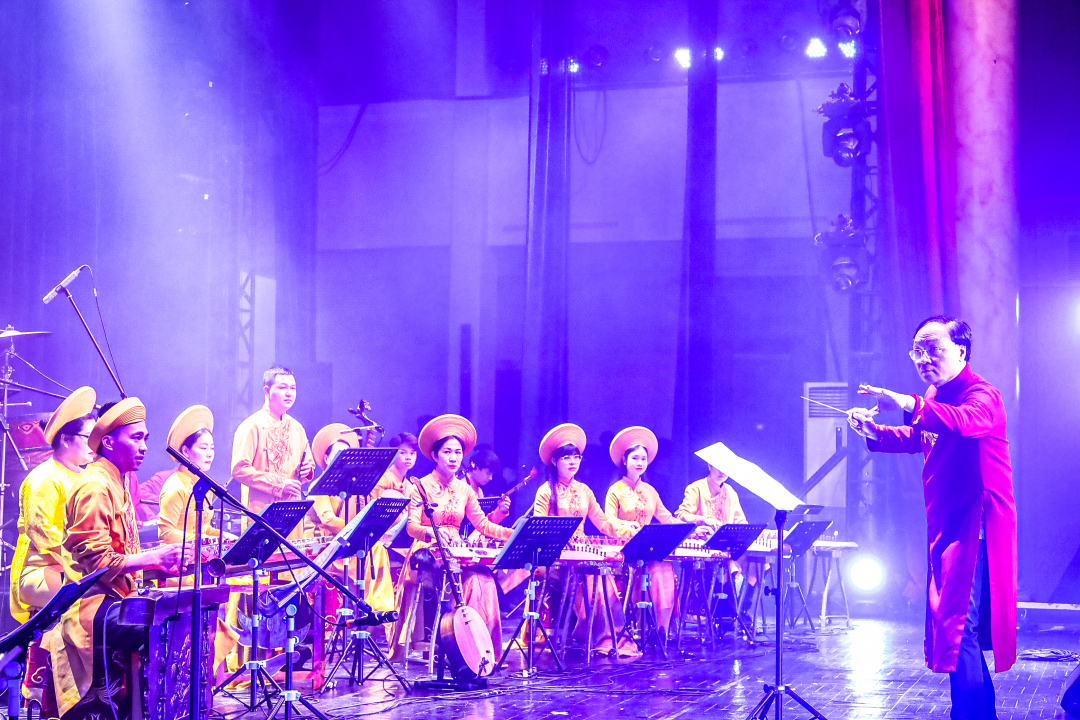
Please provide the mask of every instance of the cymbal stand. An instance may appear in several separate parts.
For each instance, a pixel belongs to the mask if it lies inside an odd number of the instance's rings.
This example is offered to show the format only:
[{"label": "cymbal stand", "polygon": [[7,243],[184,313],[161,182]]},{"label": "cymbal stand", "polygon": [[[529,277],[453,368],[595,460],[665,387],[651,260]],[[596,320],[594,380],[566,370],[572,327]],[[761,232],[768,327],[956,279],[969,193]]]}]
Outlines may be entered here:
[{"label": "cymbal stand", "polygon": [[[0,375],[4,381],[2,395],[2,405],[0,405],[0,424],[2,428],[4,437],[0,439],[0,523],[5,516],[5,506],[8,487],[6,475],[7,465],[7,450],[9,442],[18,460],[24,473],[28,471],[26,463],[12,437],[8,420],[9,408],[9,384],[13,370],[11,363],[11,357],[14,353],[14,338],[10,338],[9,348],[4,350],[3,365],[0,369]],[[5,552],[9,545],[0,535],[0,571],[7,570],[10,563],[5,561]]]}]

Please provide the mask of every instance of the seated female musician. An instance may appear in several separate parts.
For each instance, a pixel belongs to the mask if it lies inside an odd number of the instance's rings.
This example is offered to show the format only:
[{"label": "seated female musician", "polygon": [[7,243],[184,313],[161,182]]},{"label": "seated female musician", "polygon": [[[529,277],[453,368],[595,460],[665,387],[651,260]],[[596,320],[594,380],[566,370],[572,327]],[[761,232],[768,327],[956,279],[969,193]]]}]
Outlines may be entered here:
[{"label": "seated female musician", "polygon": [[[568,422],[551,429],[542,440],[539,450],[540,457],[545,465],[548,482],[539,487],[535,497],[533,514],[543,516],[575,516],[583,518],[575,537],[584,538],[584,521],[587,517],[606,536],[628,540],[640,527],[636,521],[625,522],[606,514],[598,504],[591,489],[576,479],[586,441],[585,432],[578,426]],[[614,638],[622,629],[622,608],[615,585],[610,576],[605,576],[605,589],[612,612],[615,628],[608,627],[605,612],[597,611],[592,632],[595,652],[603,654],[612,653]],[[585,632],[585,608],[583,596],[579,594],[573,601],[579,632]],[[620,655],[631,655],[637,653],[632,644],[624,641],[619,648]],[[558,580],[558,573],[552,573],[552,580]]]},{"label": "seated female musician", "polygon": [[[484,488],[492,479],[495,473],[501,469],[501,464],[498,457],[490,447],[482,446],[476,448],[465,467],[465,478],[469,485],[480,499],[485,497]],[[510,497],[505,495],[500,497],[498,504],[487,516],[490,521],[496,524],[500,523],[508,517],[510,509]]]},{"label": "seated female musician", "polygon": [[[423,622],[416,623],[424,604],[413,602],[419,587],[419,571],[410,562],[422,549],[431,548],[435,543],[434,531],[445,541],[461,545],[460,524],[466,516],[481,534],[499,540],[507,540],[513,531],[488,521],[480,508],[475,492],[468,484],[456,477],[465,454],[473,449],[476,439],[475,427],[466,419],[456,415],[443,415],[430,420],[421,431],[418,443],[421,452],[436,463],[434,471],[415,483],[410,492],[411,499],[407,531],[414,540],[401,577],[398,606],[401,617],[395,628],[390,655],[396,659],[404,659],[407,644],[422,632]],[[496,584],[489,569],[478,567],[465,567],[462,573],[463,600],[483,618],[494,644],[501,644],[501,622]],[[425,511],[425,503],[434,505],[433,518],[429,518]]]},{"label": "seated female musician", "polygon": [[[189,502],[197,477],[182,465],[163,482],[159,498],[158,538],[163,543],[176,543],[194,540],[196,516],[194,505]],[[177,417],[170,430],[166,445],[174,449],[205,473],[209,471],[215,455],[215,448],[212,435],[214,420],[210,409],[199,404],[188,408]],[[219,537],[219,530],[211,525],[214,513],[212,503],[207,501],[204,505],[202,535],[206,537]]]},{"label": "seated female musician", "polygon": [[[162,544],[171,544],[195,540],[197,515],[193,504],[189,502],[197,477],[182,465],[162,484],[159,500],[158,538]],[[209,472],[215,456],[215,448],[212,434],[214,423],[212,412],[206,406],[196,405],[185,410],[174,421],[167,438],[167,444],[205,473]],[[235,654],[240,636],[229,626],[235,622],[239,594],[233,593],[228,604],[222,608],[218,620],[214,643],[214,668],[219,680],[240,662]],[[209,497],[204,505],[202,533],[204,538],[217,538],[221,534],[212,524],[214,514],[213,505]],[[193,584],[193,575],[182,578],[185,585]],[[234,537],[226,532],[226,538]]]},{"label": "seated female musician", "polygon": [[[708,465],[708,477],[695,481],[686,487],[683,501],[676,513],[676,517],[685,522],[693,523],[713,531],[725,524],[747,524],[748,520],[743,512],[737,492],[727,481],[728,477],[716,467]],[[747,625],[751,623],[748,613],[756,598],[757,588],[757,576],[748,578],[749,590],[743,593],[738,610]],[[731,559],[728,566],[732,580],[743,573],[736,559]]]},{"label": "seated female musician", "polygon": [[[65,507],[70,484],[95,457],[86,443],[94,423],[95,391],[88,387],[81,387],[68,396],[51,415],[44,429],[44,441],[52,447],[52,457],[34,468],[23,481],[19,494],[18,540],[11,566],[11,589],[9,605],[12,616],[22,624],[49,602],[64,583],[64,577],[71,565],[70,556],[63,547],[66,531]],[[38,702],[45,717],[55,716],[57,712],[51,677],[44,670],[48,662],[48,653],[43,650],[39,639],[31,639],[28,651],[23,697]]]},{"label": "seated female musician", "polygon": [[[644,480],[645,470],[657,455],[658,443],[655,434],[647,428],[635,426],[620,431],[613,440],[609,449],[611,459],[619,468],[619,480],[610,487],[606,497],[606,511],[608,515],[629,521],[635,521],[642,526],[649,524],[654,518],[665,524],[680,522],[664,505],[654,487]],[[676,597],[675,571],[671,561],[651,561],[647,567],[651,577],[651,598],[656,611],[657,623],[662,636],[666,636]]]}]

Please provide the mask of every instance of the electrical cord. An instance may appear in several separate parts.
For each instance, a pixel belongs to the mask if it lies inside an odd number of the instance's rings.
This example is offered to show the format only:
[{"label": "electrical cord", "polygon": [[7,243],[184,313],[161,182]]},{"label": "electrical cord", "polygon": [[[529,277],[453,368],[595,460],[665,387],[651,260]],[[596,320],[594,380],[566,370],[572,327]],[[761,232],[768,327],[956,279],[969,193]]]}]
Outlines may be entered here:
[{"label": "electrical cord", "polygon": [[93,270],[89,265],[84,265],[90,273],[94,294],[95,304],[103,334],[112,364],[112,370],[118,380],[120,376],[119,371],[104,322],[100,306],[96,281]]},{"label": "electrical cord", "polygon": [[1018,659],[1048,662],[1075,662],[1080,661],[1080,654],[1075,652],[1053,649],[1032,649],[1018,653]]}]

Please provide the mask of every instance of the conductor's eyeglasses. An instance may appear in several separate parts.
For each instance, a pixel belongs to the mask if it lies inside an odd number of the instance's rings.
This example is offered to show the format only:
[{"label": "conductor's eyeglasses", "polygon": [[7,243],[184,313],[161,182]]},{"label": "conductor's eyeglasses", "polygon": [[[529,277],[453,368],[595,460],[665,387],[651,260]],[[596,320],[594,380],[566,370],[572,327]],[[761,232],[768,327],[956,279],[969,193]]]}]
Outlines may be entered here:
[{"label": "conductor's eyeglasses", "polygon": [[949,348],[942,346],[933,345],[925,348],[921,348],[917,346],[913,347],[909,352],[909,356],[913,361],[917,362],[923,359],[934,359],[943,357]]}]

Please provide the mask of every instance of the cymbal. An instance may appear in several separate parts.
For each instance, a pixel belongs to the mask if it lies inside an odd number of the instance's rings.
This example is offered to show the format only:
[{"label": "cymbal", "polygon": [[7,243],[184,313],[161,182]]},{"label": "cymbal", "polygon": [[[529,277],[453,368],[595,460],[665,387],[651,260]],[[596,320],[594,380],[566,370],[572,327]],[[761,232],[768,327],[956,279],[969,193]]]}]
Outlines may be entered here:
[{"label": "cymbal", "polygon": [[10,326],[0,332],[0,339],[4,339],[13,337],[28,336],[51,334],[49,331],[20,331],[16,330]]}]

